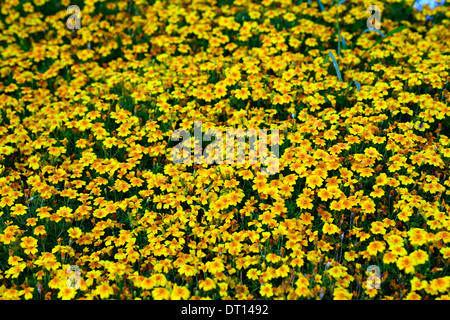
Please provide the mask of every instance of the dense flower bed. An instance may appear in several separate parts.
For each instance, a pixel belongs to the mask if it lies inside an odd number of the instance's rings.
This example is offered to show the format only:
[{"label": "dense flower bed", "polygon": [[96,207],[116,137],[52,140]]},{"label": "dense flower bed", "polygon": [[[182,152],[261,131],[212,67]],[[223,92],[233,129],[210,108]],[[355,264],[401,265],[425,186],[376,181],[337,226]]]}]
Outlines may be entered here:
[{"label": "dense flower bed", "polygon": [[[229,1],[225,0],[171,1],[84,1],[81,5],[80,29],[67,28],[69,0],[2,0],[0,20],[0,190],[0,299],[429,299],[449,299],[450,221],[449,213],[450,102],[450,12],[448,4],[416,11],[411,0],[365,1]],[[193,132],[194,121],[200,121],[205,129],[279,129],[279,169],[272,175],[262,175],[261,163],[173,164],[171,152],[176,143],[170,139],[174,130],[183,128]],[[369,5],[377,5],[381,12],[380,29],[366,31]]]}]

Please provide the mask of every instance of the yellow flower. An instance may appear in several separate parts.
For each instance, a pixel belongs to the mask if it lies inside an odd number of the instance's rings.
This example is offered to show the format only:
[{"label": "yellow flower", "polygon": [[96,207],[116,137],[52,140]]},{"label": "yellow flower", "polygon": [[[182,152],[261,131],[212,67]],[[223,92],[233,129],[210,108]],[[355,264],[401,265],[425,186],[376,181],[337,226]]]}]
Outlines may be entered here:
[{"label": "yellow flower", "polygon": [[335,266],[325,272],[327,272],[332,276],[335,278],[338,278],[343,277],[347,274],[346,272],[347,268],[339,265],[340,266]]},{"label": "yellow flower", "polygon": [[30,157],[28,160],[29,165],[33,170],[37,170],[39,167],[39,163],[40,157],[35,155],[35,156]]},{"label": "yellow flower", "polygon": [[414,264],[417,265],[423,264],[427,262],[429,259],[429,254],[422,250],[418,250],[413,252],[408,256],[410,257],[414,260]]},{"label": "yellow flower", "polygon": [[418,279],[419,278],[415,277],[410,281],[411,285],[411,290],[414,291],[418,291],[426,288],[428,285],[427,281]]},{"label": "yellow flower", "polygon": [[[29,300],[33,298],[33,296],[32,292],[33,292],[35,288],[34,287],[24,286],[24,288],[20,294],[24,296],[26,300]],[[0,290],[0,294],[1,296],[1,292]]]},{"label": "yellow flower", "polygon": [[21,204],[17,204],[12,207],[11,208],[11,217],[21,216],[22,215],[26,214],[27,207]]},{"label": "yellow flower", "polygon": [[234,94],[237,99],[245,100],[246,99],[250,96],[250,93],[248,89],[248,88],[243,87],[245,88],[235,90],[235,92]]},{"label": "yellow flower", "polygon": [[145,290],[148,290],[154,288],[156,286],[156,282],[154,278],[152,278],[144,277],[144,279],[140,279],[140,287]]},{"label": "yellow flower", "polygon": [[265,283],[267,284],[261,285],[260,289],[260,293],[263,297],[267,297],[268,298],[272,296],[273,296],[273,291],[272,286],[273,285]]},{"label": "yellow flower", "polygon": [[251,280],[257,280],[259,276],[261,273],[261,271],[255,268],[252,268],[247,271],[247,277]]},{"label": "yellow flower", "polygon": [[210,278],[208,277],[204,280],[200,280],[199,283],[199,288],[203,290],[204,291],[209,291],[216,288],[216,283]]},{"label": "yellow flower", "polygon": [[383,223],[379,221],[375,221],[374,223],[373,221],[371,228],[371,232],[374,234],[385,234],[386,230]]},{"label": "yellow flower", "polygon": [[333,198],[333,196],[326,188],[321,188],[317,194],[322,201],[326,202],[328,200]]},{"label": "yellow flower", "polygon": [[164,274],[155,274],[151,276],[151,278],[154,282],[156,287],[157,286],[161,286],[163,287],[167,284],[167,280]]},{"label": "yellow flower", "polygon": [[385,240],[386,240],[390,247],[396,247],[394,246],[402,247],[404,244],[403,238],[398,235],[394,234],[390,234],[389,236],[386,236]]},{"label": "yellow flower", "polygon": [[316,39],[312,37],[308,37],[310,38],[306,39],[305,44],[308,46],[313,47],[317,45],[318,44]]},{"label": "yellow flower", "polygon": [[405,270],[406,273],[414,273],[414,261],[410,257],[404,256],[405,257],[400,257],[397,261],[397,265],[400,270]]},{"label": "yellow flower", "polygon": [[36,218],[28,218],[27,221],[27,226],[35,226],[37,221],[39,220]]},{"label": "yellow flower", "polygon": [[167,289],[163,288],[157,288],[152,291],[152,295],[155,300],[168,300],[170,297],[170,293]]},{"label": "yellow flower", "polygon": [[214,261],[209,261],[206,263],[206,267],[207,269],[211,274],[215,274],[221,272],[225,270],[225,268],[223,264],[219,259],[215,258]]},{"label": "yellow flower", "polygon": [[376,256],[378,252],[382,252],[385,250],[386,246],[384,241],[372,241],[367,248],[368,253],[372,256]]},{"label": "yellow flower", "polygon": [[419,246],[425,244],[427,241],[424,234],[420,233],[415,233],[417,234],[410,235],[409,238],[410,243],[415,246]]},{"label": "yellow flower", "polygon": [[70,237],[70,238],[74,239],[78,239],[82,234],[82,232],[80,228],[76,227],[71,227],[73,228],[69,228],[67,231]]},{"label": "yellow flower", "polygon": [[393,263],[397,261],[397,255],[389,251],[385,253],[383,257],[383,263],[385,264],[389,264]]},{"label": "yellow flower", "polygon": [[114,294],[114,290],[113,289],[109,284],[108,282],[104,282],[99,286],[97,286],[94,293],[100,295],[100,298],[103,299],[107,299],[110,295]]},{"label": "yellow flower", "polygon": [[302,195],[300,195],[296,201],[297,206],[301,209],[311,209],[313,208],[312,199],[309,197]]},{"label": "yellow flower", "polygon": [[348,251],[350,252],[345,252],[344,255],[345,260],[350,262],[355,260],[358,256],[358,254],[353,251]]},{"label": "yellow flower", "polygon": [[281,260],[281,259],[282,258],[274,253],[270,253],[266,255],[266,261],[273,263],[275,263]]},{"label": "yellow flower", "polygon": [[26,265],[25,263],[19,263],[17,264],[5,271],[6,278],[18,278],[18,277],[23,270],[25,269]]},{"label": "yellow flower", "polygon": [[190,295],[190,291],[185,287],[179,286],[176,284],[175,284],[170,295],[170,299],[173,300],[185,300],[189,299]]},{"label": "yellow flower", "polygon": [[361,204],[361,209],[362,209],[364,213],[374,213],[375,211],[375,204],[372,200],[368,199],[370,200],[362,201]]},{"label": "yellow flower", "polygon": [[62,287],[58,293],[58,298],[60,298],[63,300],[71,300],[76,296],[77,290],[72,288],[67,287]]},{"label": "yellow flower", "polygon": [[[379,290],[375,288],[369,287],[371,288],[366,289],[365,291],[367,295],[371,298],[373,298],[378,294]],[[369,285],[372,286],[372,285],[373,284]]]},{"label": "yellow flower", "polygon": [[[126,192],[130,189],[130,185],[126,182],[124,180],[116,179],[115,182],[115,190],[119,191],[120,192]],[[158,203],[159,207],[161,207],[160,203],[159,205]]]},{"label": "yellow flower", "polygon": [[443,247],[439,250],[441,251],[439,252],[443,254],[443,258],[446,259],[450,258],[450,247]]},{"label": "yellow flower", "polygon": [[328,234],[332,235],[336,233],[339,233],[340,230],[339,229],[336,225],[327,223],[325,223],[323,227],[323,232],[324,234]]},{"label": "yellow flower", "polygon": [[353,295],[352,293],[345,289],[340,287],[336,288],[335,287],[333,294],[333,299],[336,300],[351,300]]},{"label": "yellow flower", "polygon": [[[193,276],[197,274],[198,272],[199,271],[195,268],[186,264],[183,264],[178,270],[178,271],[181,275],[185,275],[187,277]],[[214,272],[209,271],[212,273]],[[223,267],[223,265],[221,266]],[[214,270],[216,270],[215,268]],[[225,269],[221,269],[223,270]]]},{"label": "yellow flower", "polygon": [[414,292],[411,292],[406,295],[405,300],[422,300],[422,297],[418,294]]},{"label": "yellow flower", "polygon": [[372,147],[368,147],[370,148],[366,148],[364,152],[367,157],[375,158],[378,159],[382,157],[380,153],[374,148]]},{"label": "yellow flower", "polygon": [[309,188],[314,189],[321,186],[323,182],[323,179],[320,177],[316,175],[311,175],[306,178],[306,184]]},{"label": "yellow flower", "polygon": [[405,209],[404,209],[400,212],[399,212],[397,216],[399,220],[405,222],[409,221],[409,217],[412,215],[413,211],[411,209],[407,208]]},{"label": "yellow flower", "polygon": [[449,289],[450,285],[450,276],[445,276],[447,277],[439,278],[431,280],[430,285],[433,290],[436,290],[442,293],[446,292]]},{"label": "yellow flower", "polygon": [[17,264],[22,261],[24,260],[21,257],[17,256],[10,256],[8,259],[8,265],[9,263],[12,267],[13,266]]},{"label": "yellow flower", "polygon": [[378,187],[376,184],[374,187],[374,192],[373,190],[370,194],[371,197],[377,198],[381,198],[385,193],[383,189]]},{"label": "yellow flower", "polygon": [[72,214],[73,210],[72,208],[64,206],[62,206],[57,210],[56,214],[61,217],[68,217]]},{"label": "yellow flower", "polygon": [[37,246],[37,239],[34,238],[30,236],[31,237],[23,237],[20,245],[23,248],[33,248]]},{"label": "yellow flower", "polygon": [[44,226],[42,225],[38,225],[40,226],[35,227],[33,231],[33,234],[38,236],[39,235],[44,236],[46,235],[46,231]]},{"label": "yellow flower", "polygon": [[390,249],[392,253],[398,256],[406,256],[407,254],[407,252],[405,248],[404,247],[396,246],[395,246]]},{"label": "yellow flower", "polygon": [[20,291],[17,290],[13,288],[7,289],[2,290],[3,285],[1,288],[0,286],[0,293],[3,295],[1,296],[3,299],[10,300],[19,300],[20,298]]}]

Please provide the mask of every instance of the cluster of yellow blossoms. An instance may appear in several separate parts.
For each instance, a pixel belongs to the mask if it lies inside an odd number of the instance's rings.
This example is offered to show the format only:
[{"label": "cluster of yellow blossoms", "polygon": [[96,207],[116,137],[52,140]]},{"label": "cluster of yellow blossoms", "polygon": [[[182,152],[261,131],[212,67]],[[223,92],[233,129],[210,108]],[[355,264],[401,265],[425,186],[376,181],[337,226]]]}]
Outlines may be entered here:
[{"label": "cluster of yellow blossoms", "polygon": [[[448,4],[419,12],[412,8],[413,0],[347,1],[337,6],[336,1],[253,0],[145,0],[123,1],[85,0],[81,8],[81,28],[70,30],[67,26],[69,0],[3,0],[0,19],[0,299],[450,299],[450,171],[450,85],[450,12]],[[261,164],[173,164],[171,134],[180,127],[193,132],[194,121],[201,121],[205,129],[279,129],[279,171],[272,175],[260,174]],[[381,30],[386,38],[375,32],[365,32],[369,5],[378,5],[382,11]],[[401,26],[409,27],[399,32],[388,33]]]}]

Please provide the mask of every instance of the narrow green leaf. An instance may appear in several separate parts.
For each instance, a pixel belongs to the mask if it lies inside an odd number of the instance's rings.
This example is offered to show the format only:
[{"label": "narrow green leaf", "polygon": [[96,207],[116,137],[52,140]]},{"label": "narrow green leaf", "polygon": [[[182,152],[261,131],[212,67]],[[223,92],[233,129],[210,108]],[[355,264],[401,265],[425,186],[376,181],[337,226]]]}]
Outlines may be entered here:
[{"label": "narrow green leaf", "polygon": [[381,42],[387,38],[391,36],[396,33],[400,32],[408,28],[412,28],[409,26],[401,26],[397,28],[388,33],[385,37],[380,39],[373,45],[365,51],[361,57],[365,55],[368,51]]},{"label": "narrow green leaf", "polygon": [[321,11],[323,12],[324,11],[324,7],[321,1],[319,0],[317,0]]},{"label": "narrow green leaf", "polygon": [[397,28],[388,33],[386,37],[388,37],[398,32],[400,32],[408,28],[412,28],[409,26],[401,26]]},{"label": "narrow green leaf", "polygon": [[[342,0],[338,2],[336,2],[336,3],[337,7],[338,6],[344,3],[346,0]],[[331,9],[335,4],[335,3],[332,3],[332,4],[329,9]]]},{"label": "narrow green leaf", "polygon": [[357,87],[357,89],[359,93],[361,89],[361,85],[357,82],[358,81],[352,80],[349,84],[346,91],[345,96],[346,97],[351,87],[352,83],[355,83],[356,89]]},{"label": "narrow green leaf", "polygon": [[347,48],[345,39],[344,38],[342,35],[340,35],[341,41],[343,45],[343,48],[346,49]]},{"label": "narrow green leaf", "polygon": [[357,81],[353,80],[351,81],[354,82],[357,88],[358,92],[362,91],[361,90],[361,86]]},{"label": "narrow green leaf", "polygon": [[[340,32],[339,21],[338,10],[336,10],[336,25],[338,36],[338,50],[337,52],[340,57],[341,55],[341,37],[342,39]],[[345,40],[344,41],[345,43]],[[345,48],[345,45],[344,46]]]},{"label": "narrow green leaf", "polygon": [[[352,80],[349,84],[346,90],[344,98],[344,102],[346,101],[347,97],[347,95],[351,87],[352,83],[353,82],[354,82],[356,87],[359,93],[361,89],[361,85],[357,82],[358,81]],[[340,95],[339,96],[340,98]]]},{"label": "narrow green leaf", "polygon": [[333,62],[334,67],[336,71],[337,76],[340,82],[344,81],[342,79],[342,78],[339,68],[339,66],[334,56],[331,51],[327,54],[329,54]]},{"label": "narrow green leaf", "polygon": [[365,30],[360,34],[364,34],[366,32],[373,31],[379,33],[383,38],[386,37],[382,32],[376,29],[372,28],[369,28]]}]

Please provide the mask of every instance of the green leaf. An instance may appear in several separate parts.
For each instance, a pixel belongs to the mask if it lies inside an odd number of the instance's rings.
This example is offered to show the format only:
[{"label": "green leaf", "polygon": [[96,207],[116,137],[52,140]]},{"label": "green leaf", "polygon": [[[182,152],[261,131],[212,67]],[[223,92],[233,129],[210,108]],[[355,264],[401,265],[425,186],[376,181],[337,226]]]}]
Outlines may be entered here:
[{"label": "green leaf", "polygon": [[[324,10],[324,7],[320,0],[318,0],[318,2],[320,9],[323,13]],[[312,1],[310,0],[308,0],[310,6],[312,6]]]},{"label": "green leaf", "polygon": [[323,12],[324,11],[324,7],[321,1],[319,0],[317,0],[321,11]]},{"label": "green leaf", "polygon": [[345,96],[346,97],[351,87],[352,83],[355,83],[356,89],[357,87],[357,89],[359,93],[361,89],[361,85],[357,82],[358,81],[352,80],[349,84],[346,91]]},{"label": "green leaf", "polygon": [[[409,26],[401,26],[397,28],[388,33],[384,38],[380,39],[373,45],[365,51],[361,57],[365,55],[368,51],[381,42],[387,38],[391,36],[396,33],[400,32],[408,28],[412,28]],[[356,44],[356,41],[355,42]]]},{"label": "green leaf", "polygon": [[388,37],[398,32],[400,32],[408,28],[412,28],[409,26],[401,26],[397,28],[388,33],[386,37]]},{"label": "green leaf", "polygon": [[[345,93],[344,100],[343,104],[346,101],[347,97],[347,95],[351,87],[353,81],[354,82],[357,89],[359,93],[361,89],[361,86],[358,81],[352,80],[349,84]],[[340,95],[339,96],[340,98]]]},{"label": "green leaf", "polygon": [[376,29],[372,28],[369,28],[365,30],[360,34],[364,34],[366,32],[373,31],[379,33],[383,38],[386,37],[382,32]]},{"label": "green leaf", "polygon": [[[361,90],[361,86],[357,81],[353,80],[350,82],[354,82],[357,88],[358,92],[362,91]],[[350,84],[351,86],[351,83]]]},{"label": "green leaf", "polygon": [[331,51],[329,52],[328,53],[331,58],[333,62],[333,65],[336,71],[337,76],[340,82],[342,82],[342,78],[339,68],[339,66],[334,56]]},{"label": "green leaf", "polygon": [[[337,1],[336,5],[338,6],[344,3],[346,0],[342,0],[338,2]],[[332,4],[329,9],[331,9],[335,4],[335,3],[332,3]]]},{"label": "green leaf", "polygon": [[346,49],[347,48],[345,39],[344,38],[342,35],[340,35],[341,41],[343,45],[343,48]]}]

